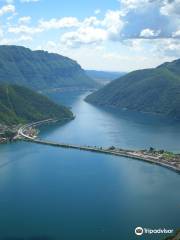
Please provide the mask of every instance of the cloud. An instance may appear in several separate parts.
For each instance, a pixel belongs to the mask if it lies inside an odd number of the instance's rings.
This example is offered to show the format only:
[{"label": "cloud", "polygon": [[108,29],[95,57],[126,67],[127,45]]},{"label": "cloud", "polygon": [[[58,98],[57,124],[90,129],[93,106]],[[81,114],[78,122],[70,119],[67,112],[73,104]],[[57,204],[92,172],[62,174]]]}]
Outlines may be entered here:
[{"label": "cloud", "polygon": [[178,39],[163,39],[161,40],[156,40],[154,44],[155,46],[155,51],[159,51],[157,52],[161,54],[161,56],[166,57],[164,56],[174,57],[176,58],[180,56],[180,40]]},{"label": "cloud", "polygon": [[32,35],[34,35],[34,34],[42,32],[43,30],[39,28],[26,26],[27,25],[20,25],[13,27],[14,26],[10,26],[8,29],[9,34],[10,33],[17,34]]},{"label": "cloud", "polygon": [[176,30],[178,31],[172,33],[172,37],[175,38],[180,38],[180,30]]},{"label": "cloud", "polygon": [[145,38],[151,38],[158,37],[160,33],[160,31],[157,31],[150,29],[147,28],[147,29],[142,30],[140,34],[140,37]]},{"label": "cloud", "polygon": [[[40,19],[36,26],[29,26],[31,18],[30,16],[24,16],[19,18],[17,26],[11,24],[8,28],[8,32],[12,34],[20,34],[27,35],[31,36],[35,34],[40,33],[54,29],[57,30],[62,29],[66,32],[62,34],[61,38],[61,42],[69,46],[78,46],[82,44],[93,44],[104,41],[109,40],[117,41],[120,37],[121,32],[125,24],[123,20],[123,13],[120,11],[116,11],[108,10],[105,15],[103,19],[99,19],[95,16],[92,16],[80,21],[75,17],[53,18],[48,20]],[[67,30],[70,29],[70,31]]]},{"label": "cloud", "polygon": [[81,28],[83,26],[96,26],[100,25],[101,21],[96,18],[98,17],[92,16],[91,17],[85,18],[83,22],[80,23]]},{"label": "cloud", "polygon": [[91,44],[101,42],[107,39],[107,34],[105,30],[99,28],[89,27],[81,27],[76,31],[68,32],[63,34],[61,38],[61,43],[62,43],[69,47],[76,47],[82,44]]},{"label": "cloud", "polygon": [[[41,44],[42,48],[55,52],[64,53],[78,60],[81,51],[81,62],[85,61],[86,51],[93,64],[102,61],[102,67],[105,61],[108,66],[114,64],[118,68],[119,63],[127,63],[127,68],[129,67],[128,62],[131,61],[131,65],[138,68],[142,65],[149,66],[162,61],[180,56],[180,48],[179,9],[180,0],[119,0],[120,4],[120,8],[111,10],[107,9],[105,13],[98,9],[95,10],[93,15],[83,18],[68,16],[60,18],[41,19],[35,20],[28,16],[15,17],[16,11],[15,7],[10,0],[0,0],[7,3],[4,7],[0,8],[0,16],[3,16],[2,21],[5,22],[0,33],[0,43],[9,44],[14,44],[18,43],[24,45],[34,47]],[[17,0],[25,3],[32,2],[38,2],[38,0]],[[101,48],[105,48],[104,52],[97,51]],[[100,55],[97,61],[96,53]],[[6,16],[3,15],[7,13],[13,14]]]},{"label": "cloud", "polygon": [[18,24],[13,26],[13,25],[9,24],[11,25],[8,27],[8,33],[19,35],[23,35],[24,40],[26,36],[27,40],[29,38],[31,38],[31,36],[39,33],[42,33],[49,30],[56,29],[56,30],[64,28],[70,28],[79,26],[79,22],[78,19],[71,17],[67,17],[59,19],[56,19],[54,18],[47,21],[41,19],[36,26],[29,26],[30,20],[31,22],[31,17],[29,16],[23,16],[25,17],[20,17],[18,20]]},{"label": "cloud", "polygon": [[143,54],[151,56],[151,58],[155,58],[154,57],[164,60],[163,59],[171,57],[172,58],[176,58],[180,56],[180,39],[166,38],[156,38],[152,39],[129,39],[124,41],[124,44],[130,47],[134,51],[138,51]]},{"label": "cloud", "polygon": [[39,23],[39,28],[43,29],[44,30],[56,29],[67,28],[75,27],[79,26],[79,22],[77,18],[71,17],[65,17],[63,18],[58,19],[54,18],[53,18],[47,21],[45,20],[40,20]]},{"label": "cloud", "polygon": [[129,11],[139,9],[144,9],[144,7],[148,7],[150,4],[154,2],[155,1],[145,0],[119,0],[122,8],[125,10],[123,11]]},{"label": "cloud", "polygon": [[106,14],[104,19],[101,24],[105,27],[108,35],[108,38],[111,40],[116,40],[120,38],[120,34],[125,24],[125,23],[122,19],[123,13],[120,11],[115,11],[109,10]]},{"label": "cloud", "polygon": [[1,8],[0,9],[0,16],[3,16],[4,14],[11,13],[15,13],[15,6],[11,4],[7,4],[9,5],[5,5]]},{"label": "cloud", "polygon": [[33,38],[30,36],[23,35],[21,36],[17,39],[17,42],[32,42]]},{"label": "cloud", "polygon": [[31,19],[31,17],[29,16],[23,16],[25,17],[20,17],[18,21],[19,24],[26,24],[30,23]]},{"label": "cloud", "polygon": [[163,15],[172,17],[173,16],[179,16],[180,14],[180,0],[164,0],[161,8],[160,9],[160,13]]},{"label": "cloud", "polygon": [[120,38],[120,34],[125,24],[122,19],[122,12],[120,11],[116,11],[108,10],[102,20],[100,20],[93,16],[85,19],[85,20],[79,23],[79,27],[74,31],[67,32],[62,35],[61,38],[61,42],[69,47],[75,47],[79,46],[83,44],[96,44],[107,40],[111,40],[115,41],[119,39]]}]

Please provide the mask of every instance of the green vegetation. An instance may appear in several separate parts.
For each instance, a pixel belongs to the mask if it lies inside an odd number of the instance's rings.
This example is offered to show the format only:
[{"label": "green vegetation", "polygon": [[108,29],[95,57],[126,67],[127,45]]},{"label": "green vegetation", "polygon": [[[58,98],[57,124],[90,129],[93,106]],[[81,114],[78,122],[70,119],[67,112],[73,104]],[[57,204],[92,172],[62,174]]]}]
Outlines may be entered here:
[{"label": "green vegetation", "polygon": [[154,149],[156,148],[150,147],[149,150],[142,150],[143,153],[147,153],[153,156],[159,156],[160,158],[165,160],[169,162],[170,161],[179,161],[180,159],[180,154],[178,154],[171,152],[163,150],[163,149],[158,150]]},{"label": "green vegetation", "polygon": [[9,129],[10,130],[5,130],[1,135],[0,133],[0,138],[5,138],[12,139],[16,134],[16,132],[12,131]]},{"label": "green vegetation", "polygon": [[64,107],[58,105],[54,103],[46,97],[31,90],[20,86],[3,84],[5,85],[0,85],[0,124],[11,125],[21,123],[31,122],[35,121],[42,120],[49,118],[54,118],[59,120],[68,119],[72,119],[73,115],[71,111]]},{"label": "green vegetation", "polygon": [[93,93],[86,98],[86,101],[90,102],[94,104],[103,105],[107,105],[123,109],[128,109],[138,111],[154,113],[170,116],[175,118],[180,119],[180,59],[170,63],[166,63],[154,69],[148,69],[135,71],[128,74],[112,82],[96,92]]},{"label": "green vegetation", "polygon": [[167,160],[171,160],[177,157],[177,155],[171,152],[167,152],[167,151],[163,153],[162,157]]},{"label": "green vegetation", "polygon": [[40,90],[56,88],[68,87],[89,88],[94,88],[98,85],[96,82],[86,75],[85,71],[82,69],[78,63],[66,57],[56,54],[50,53],[43,51],[32,51],[26,48],[17,46],[0,46],[0,83],[5,83],[16,84],[32,88],[36,90]]}]

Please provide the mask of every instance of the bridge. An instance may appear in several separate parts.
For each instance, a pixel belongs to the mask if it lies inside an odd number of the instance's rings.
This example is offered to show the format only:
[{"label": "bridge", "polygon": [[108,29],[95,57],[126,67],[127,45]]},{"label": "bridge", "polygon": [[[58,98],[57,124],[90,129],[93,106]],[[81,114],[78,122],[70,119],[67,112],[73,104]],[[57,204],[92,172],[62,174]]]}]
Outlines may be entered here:
[{"label": "bridge", "polygon": [[39,126],[39,125],[57,121],[58,120],[51,119],[47,119],[45,120],[25,125],[18,130],[18,135],[22,137],[24,141],[26,141],[38,144],[46,145],[63,148],[74,149],[85,151],[93,152],[118,156],[145,161],[153,164],[157,164],[175,171],[180,173],[180,165],[174,165],[170,163],[165,160],[159,159],[159,157],[142,153],[141,151],[129,150],[111,147],[107,148],[92,146],[85,146],[73,144],[59,143],[34,137],[32,137],[28,135],[24,132],[27,128]]}]

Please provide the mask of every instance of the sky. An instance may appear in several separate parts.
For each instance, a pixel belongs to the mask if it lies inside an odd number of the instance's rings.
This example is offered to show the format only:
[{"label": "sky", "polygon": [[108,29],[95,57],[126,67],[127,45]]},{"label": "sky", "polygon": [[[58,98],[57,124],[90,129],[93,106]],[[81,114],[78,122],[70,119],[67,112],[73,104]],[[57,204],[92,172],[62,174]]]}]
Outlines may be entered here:
[{"label": "sky", "polygon": [[80,0],[0,0],[0,45],[18,45],[27,47],[33,50],[45,50],[49,52],[57,53],[71,58],[75,60],[85,69],[90,69],[110,71],[124,71],[128,72],[133,70],[147,68],[155,67],[166,61],[171,61],[180,57],[180,0],[88,0],[84,1]]}]

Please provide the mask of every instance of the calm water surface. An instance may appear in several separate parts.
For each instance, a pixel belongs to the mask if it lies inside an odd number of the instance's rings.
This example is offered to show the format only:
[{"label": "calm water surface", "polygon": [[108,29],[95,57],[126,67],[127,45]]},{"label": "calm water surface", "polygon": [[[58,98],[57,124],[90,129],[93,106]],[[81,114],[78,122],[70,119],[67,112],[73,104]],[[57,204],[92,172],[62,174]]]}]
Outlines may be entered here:
[{"label": "calm water surface", "polygon": [[[172,229],[180,227],[180,175],[167,169],[140,161],[124,158],[74,150],[69,150],[29,143],[18,142],[13,144],[0,146],[0,238],[11,237],[18,239],[28,238],[35,239],[41,236],[45,239],[60,240],[132,240],[136,239],[133,231],[136,226],[151,228],[165,227]],[[118,111],[106,108],[98,108],[83,101],[85,93],[58,93],[50,95],[53,99],[70,107],[76,115],[76,119],[62,126],[47,126],[41,128],[41,137],[55,141],[88,145],[109,146],[113,145],[134,149],[154,147],[172,150],[176,152],[180,151],[180,123],[166,118],[124,111]],[[162,239],[162,236],[146,236],[139,239]]]}]

